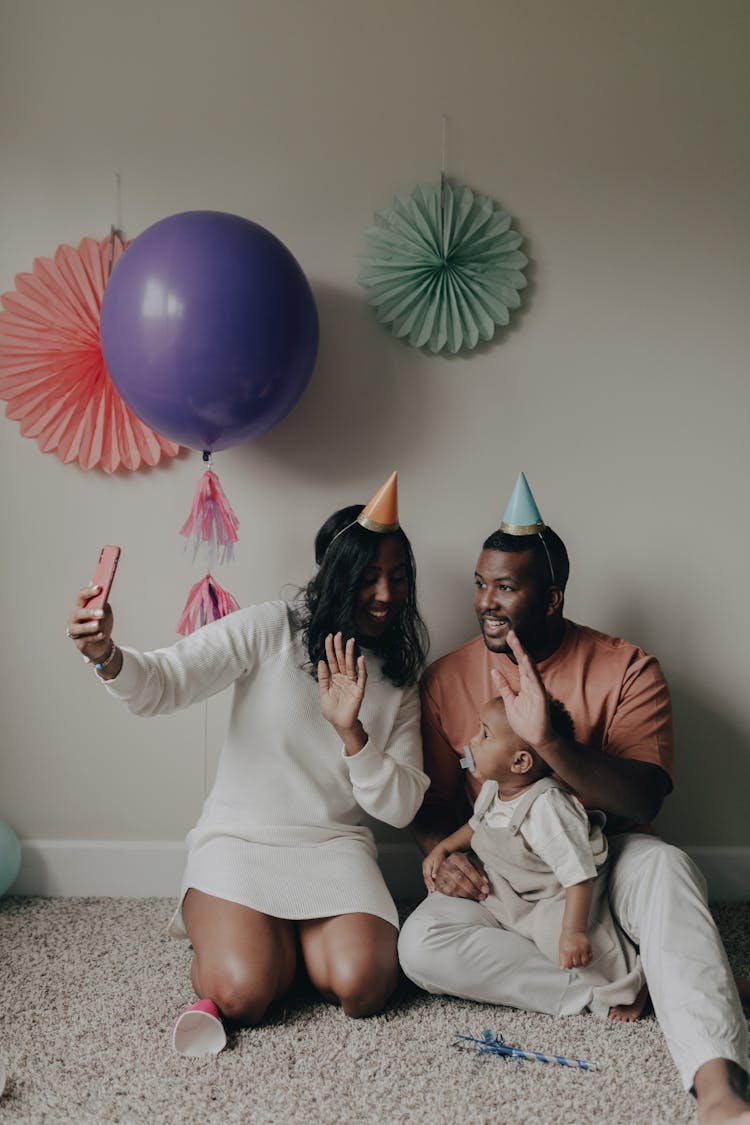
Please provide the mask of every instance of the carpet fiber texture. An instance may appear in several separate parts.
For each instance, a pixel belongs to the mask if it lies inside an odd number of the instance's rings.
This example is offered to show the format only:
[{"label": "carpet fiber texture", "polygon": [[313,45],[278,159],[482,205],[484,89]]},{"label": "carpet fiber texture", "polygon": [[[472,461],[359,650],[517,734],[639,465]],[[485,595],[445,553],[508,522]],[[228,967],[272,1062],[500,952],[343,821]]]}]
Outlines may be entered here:
[{"label": "carpet fiber texture", "polygon": [[[589,1015],[559,1019],[424,994],[404,980],[384,1015],[356,1022],[316,998],[303,983],[262,1028],[230,1033],[228,1048],[218,1056],[205,1059],[178,1058],[170,1049],[171,1020],[195,998],[189,982],[190,948],[164,936],[174,903],[167,899],[11,898],[0,900],[0,1058],[8,1072],[5,1093],[0,1099],[0,1123],[96,1123],[205,1125],[209,1123],[279,1123],[452,1125],[536,1123],[558,1125],[694,1122],[694,1100],[683,1092],[654,1017],[619,1025]],[[588,1074],[556,1065],[482,1057],[454,1043],[455,1032],[479,1036],[486,1027],[498,1031],[514,1046],[586,1059],[601,1068]],[[735,973],[750,975],[750,903],[713,907]]]}]

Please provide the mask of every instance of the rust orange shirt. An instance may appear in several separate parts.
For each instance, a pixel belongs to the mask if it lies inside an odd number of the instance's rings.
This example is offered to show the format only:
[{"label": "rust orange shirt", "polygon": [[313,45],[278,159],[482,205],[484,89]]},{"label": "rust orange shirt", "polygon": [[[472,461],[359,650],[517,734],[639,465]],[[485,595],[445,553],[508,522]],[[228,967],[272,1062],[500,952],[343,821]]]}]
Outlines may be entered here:
[{"label": "rust orange shirt", "polygon": [[[658,661],[633,644],[566,620],[563,640],[557,651],[537,666],[547,691],[565,705],[574,721],[576,742],[610,755],[659,765],[671,778],[673,766],[673,732],[670,693]],[[422,721],[424,769],[432,781],[424,802],[454,802],[464,784],[472,806],[482,784],[459,764],[464,746],[477,731],[479,708],[495,694],[489,673],[493,667],[502,669],[515,691],[518,687],[518,667],[506,655],[489,652],[480,635],[430,665],[422,680]]]}]

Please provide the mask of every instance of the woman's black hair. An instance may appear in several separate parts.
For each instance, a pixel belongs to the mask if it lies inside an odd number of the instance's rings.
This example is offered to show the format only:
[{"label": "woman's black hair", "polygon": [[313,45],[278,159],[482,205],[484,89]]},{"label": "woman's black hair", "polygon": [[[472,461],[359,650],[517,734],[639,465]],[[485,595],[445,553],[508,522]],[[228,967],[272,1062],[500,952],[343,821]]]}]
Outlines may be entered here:
[{"label": "woman's black hair", "polygon": [[[300,594],[298,617],[312,675],[317,676],[318,661],[325,658],[325,637],[340,630],[345,639],[356,636],[357,596],[362,585],[363,574],[372,563],[385,534],[369,531],[355,521],[363,507],[360,503],[338,510],[322,525],[315,538],[315,555],[318,571]],[[403,606],[382,637],[367,646],[382,659],[383,674],[397,687],[416,683],[424,667],[429,641],[427,630],[418,610],[416,598],[416,567],[410,542],[401,528],[387,534],[398,540],[403,548],[407,594]]]}]

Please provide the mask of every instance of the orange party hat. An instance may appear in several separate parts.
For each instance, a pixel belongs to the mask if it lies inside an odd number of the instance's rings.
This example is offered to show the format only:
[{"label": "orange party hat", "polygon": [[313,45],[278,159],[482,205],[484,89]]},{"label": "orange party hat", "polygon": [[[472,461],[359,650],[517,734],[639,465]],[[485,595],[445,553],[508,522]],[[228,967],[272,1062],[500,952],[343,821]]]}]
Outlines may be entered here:
[{"label": "orange party hat", "polygon": [[399,530],[397,476],[395,470],[365,506],[356,519],[359,524],[369,530],[378,533],[387,533]]}]

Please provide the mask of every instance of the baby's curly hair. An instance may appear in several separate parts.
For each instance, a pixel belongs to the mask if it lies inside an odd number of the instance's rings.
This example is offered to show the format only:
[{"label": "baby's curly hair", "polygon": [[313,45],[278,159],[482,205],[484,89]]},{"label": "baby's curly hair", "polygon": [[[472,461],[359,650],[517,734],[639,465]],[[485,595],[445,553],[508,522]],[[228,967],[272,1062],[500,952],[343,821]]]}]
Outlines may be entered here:
[{"label": "baby's curly hair", "polygon": [[570,741],[575,741],[575,728],[573,720],[570,714],[561,701],[547,693],[549,706],[550,720],[552,728],[558,735]]},{"label": "baby's curly hair", "polygon": [[[571,716],[561,701],[547,693],[549,707],[550,721],[553,731],[561,737],[571,741],[575,741],[575,727]],[[534,751],[533,755],[537,762],[538,776],[547,776],[553,772],[552,767]]]},{"label": "baby's curly hair", "polygon": [[[564,739],[571,741],[575,741],[575,727],[572,717],[560,700],[546,693],[549,707],[550,723],[554,732]],[[526,746],[532,758],[532,775],[535,781],[554,772],[552,768],[533,747]],[[497,696],[491,701],[500,704],[504,707],[504,701],[502,696]]]}]

